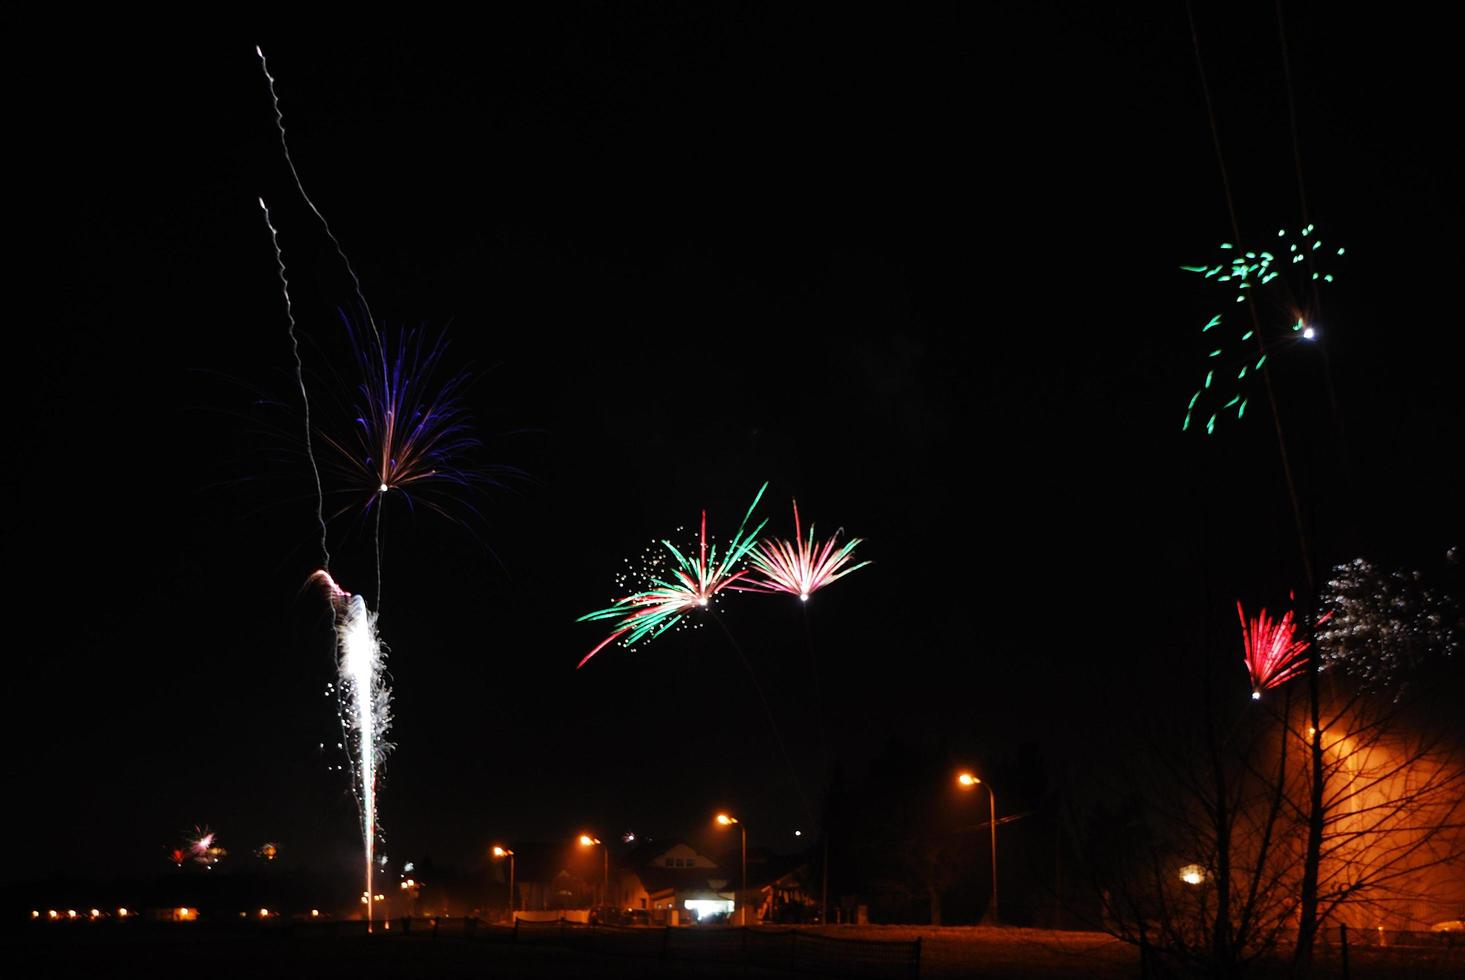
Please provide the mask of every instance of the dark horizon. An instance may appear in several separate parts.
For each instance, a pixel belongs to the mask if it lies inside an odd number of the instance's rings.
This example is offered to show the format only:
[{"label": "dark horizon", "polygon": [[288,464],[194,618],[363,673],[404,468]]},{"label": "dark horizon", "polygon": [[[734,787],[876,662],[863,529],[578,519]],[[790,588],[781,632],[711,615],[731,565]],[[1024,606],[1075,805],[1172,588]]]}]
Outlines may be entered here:
[{"label": "dark horizon", "polygon": [[[255,43],[270,58],[296,166],[356,267],[380,324],[446,332],[453,366],[477,377],[468,399],[487,460],[528,474],[486,498],[481,541],[429,513],[386,512],[382,617],[397,714],[380,797],[387,855],[471,866],[493,841],[692,835],[724,807],[744,813],[751,844],[792,851],[816,831],[826,779],[816,683],[833,766],[857,782],[895,739],[959,761],[1087,790],[1142,716],[1166,716],[1201,662],[1241,664],[1234,603],[1277,609],[1305,588],[1271,420],[1263,405],[1208,437],[1179,427],[1204,359],[1199,329],[1216,300],[1181,269],[1232,238],[1183,5],[1113,14],[1028,4],[888,19],[753,7],[698,10],[667,6],[499,16],[483,30],[304,36],[294,28],[203,30],[182,46],[120,21],[114,37],[74,38],[46,15],[8,12],[23,180],[17,183],[19,438],[4,490],[17,652],[8,725],[13,831],[6,881],[165,872],[164,849],[196,824],[209,824],[236,856],[277,840],[284,865],[343,870],[360,858],[353,800],[337,754],[328,609],[304,583],[320,562],[309,466],[288,458],[300,415],[275,254],[256,199],[267,199],[284,249],[314,398],[348,371],[338,310],[357,313],[349,277],[289,180]],[[1460,578],[1445,549],[1462,544],[1461,334],[1445,288],[1461,257],[1445,37],[1351,11],[1302,11],[1288,19],[1307,201],[1324,239],[1348,247],[1314,345],[1277,357],[1273,377],[1317,569],[1355,557]],[[864,567],[807,603],[817,682],[797,601],[734,595],[721,614],[752,664],[799,774],[790,777],[747,672],[715,623],[575,665],[608,631],[575,618],[610,602],[623,561],[706,512],[724,541],[764,480],[769,534],[790,536],[792,497],[806,523],[860,537]],[[1257,4],[1256,22],[1198,9],[1198,30],[1245,242],[1301,224],[1272,5]],[[370,536],[344,521],[332,529],[333,570],[344,585],[375,598]],[[1440,684],[1459,696],[1463,665],[1449,663]]]}]

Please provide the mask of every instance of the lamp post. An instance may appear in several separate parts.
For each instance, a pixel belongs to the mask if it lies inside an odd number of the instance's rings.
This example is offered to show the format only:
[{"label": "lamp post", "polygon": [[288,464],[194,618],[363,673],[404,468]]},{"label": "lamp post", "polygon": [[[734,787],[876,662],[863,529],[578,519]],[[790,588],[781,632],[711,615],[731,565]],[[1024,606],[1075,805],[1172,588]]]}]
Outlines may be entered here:
[{"label": "lamp post", "polygon": [[736,824],[739,828],[741,837],[741,900],[735,903],[738,909],[740,925],[746,926],[747,875],[746,856],[746,828],[737,818],[725,813],[718,813],[715,819],[717,824],[724,827]]},{"label": "lamp post", "polygon": [[993,924],[998,924],[998,886],[996,834],[997,822],[995,810],[995,796],[990,785],[982,782],[979,778],[969,771],[961,771],[957,777],[957,782],[964,789],[970,789],[980,784],[986,788],[989,796],[990,812],[989,822],[991,847],[991,867],[992,889],[989,908],[986,918]]},{"label": "lamp post", "polygon": [[603,859],[603,882],[600,905],[608,905],[608,849],[601,840],[591,835],[582,833],[578,838],[578,842],[581,846],[588,847],[597,845],[602,847]]},{"label": "lamp post", "polygon": [[492,849],[493,856],[500,859],[506,857],[509,861],[509,899],[510,921],[514,921],[516,909],[516,901],[514,888],[515,880],[515,872],[514,851],[495,844]]}]

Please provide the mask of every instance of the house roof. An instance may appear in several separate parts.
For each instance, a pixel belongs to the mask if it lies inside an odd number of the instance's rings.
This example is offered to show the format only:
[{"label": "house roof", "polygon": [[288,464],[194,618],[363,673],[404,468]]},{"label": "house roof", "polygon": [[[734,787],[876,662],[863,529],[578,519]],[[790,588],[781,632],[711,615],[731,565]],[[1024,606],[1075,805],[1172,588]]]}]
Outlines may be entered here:
[{"label": "house roof", "polygon": [[691,892],[706,892],[710,895],[733,888],[736,884],[726,870],[718,868],[669,868],[652,865],[626,870],[636,875],[647,892],[652,895],[668,892],[674,892],[685,897]]}]

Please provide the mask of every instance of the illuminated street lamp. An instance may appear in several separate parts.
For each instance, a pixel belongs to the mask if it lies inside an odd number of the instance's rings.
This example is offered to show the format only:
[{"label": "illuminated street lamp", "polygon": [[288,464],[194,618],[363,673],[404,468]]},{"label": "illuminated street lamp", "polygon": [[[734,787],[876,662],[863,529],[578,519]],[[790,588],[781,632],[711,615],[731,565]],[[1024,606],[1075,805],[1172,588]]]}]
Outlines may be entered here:
[{"label": "illuminated street lamp", "polygon": [[995,796],[990,785],[984,783],[973,773],[963,770],[957,776],[957,782],[964,789],[968,790],[978,785],[982,785],[988,790],[990,809],[989,824],[990,828],[992,892],[987,917],[993,925],[998,922],[998,885],[996,833],[997,823],[995,808]]},{"label": "illuminated street lamp", "polygon": [[746,856],[746,828],[737,818],[725,813],[718,813],[715,818],[717,824],[724,827],[736,824],[739,828],[741,837],[741,899],[735,903],[738,911],[740,924],[746,926],[747,877]]},{"label": "illuminated street lamp", "polygon": [[492,853],[495,858],[500,859],[507,857],[509,861],[509,904],[512,923],[516,909],[514,889],[515,872],[514,851],[495,844],[492,848]]},{"label": "illuminated street lamp", "polygon": [[578,839],[579,845],[585,847],[598,846],[602,847],[604,865],[603,872],[603,883],[600,906],[608,903],[608,849],[601,840],[591,835],[582,833]]}]

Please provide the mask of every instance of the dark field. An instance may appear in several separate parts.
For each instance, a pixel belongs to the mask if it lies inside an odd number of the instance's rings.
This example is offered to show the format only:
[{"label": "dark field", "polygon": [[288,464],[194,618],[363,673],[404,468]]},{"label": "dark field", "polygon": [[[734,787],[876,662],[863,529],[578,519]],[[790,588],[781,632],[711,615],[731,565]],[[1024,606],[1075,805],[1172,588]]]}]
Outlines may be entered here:
[{"label": "dark field", "polygon": [[[483,928],[472,939],[446,924],[438,938],[420,921],[409,936],[396,931],[369,936],[273,926],[234,929],[204,925],[144,924],[95,928],[84,925],[24,929],[3,938],[7,976],[50,977],[254,978],[279,978],[504,977],[549,978],[602,977],[788,977],[817,975],[741,963],[736,956],[690,959],[623,955],[568,949],[546,943],[512,943],[507,930]],[[933,928],[927,927],[833,927],[824,934],[849,939],[922,940],[920,977],[1044,978],[1105,980],[1140,976],[1136,951],[1100,934],[975,927]],[[1432,949],[1352,949],[1349,974],[1351,978],[1465,977],[1465,947]],[[845,969],[826,963],[823,976],[899,975],[857,957]],[[1320,950],[1318,977],[1342,976],[1336,950]],[[1285,975],[1285,970],[1261,968],[1255,976]]]}]

